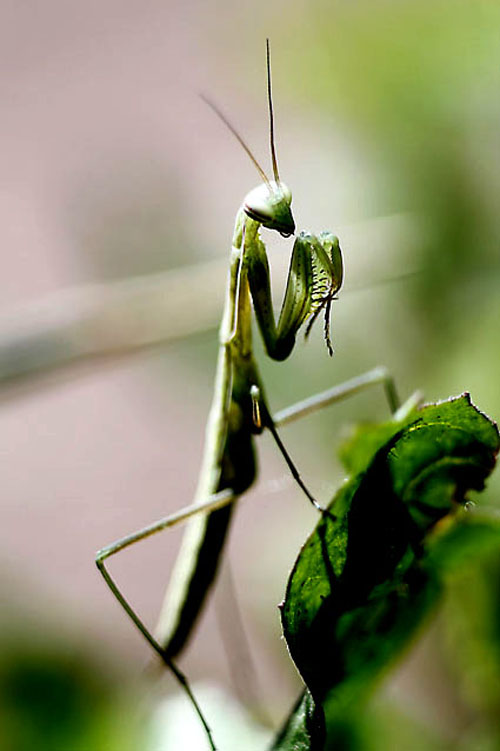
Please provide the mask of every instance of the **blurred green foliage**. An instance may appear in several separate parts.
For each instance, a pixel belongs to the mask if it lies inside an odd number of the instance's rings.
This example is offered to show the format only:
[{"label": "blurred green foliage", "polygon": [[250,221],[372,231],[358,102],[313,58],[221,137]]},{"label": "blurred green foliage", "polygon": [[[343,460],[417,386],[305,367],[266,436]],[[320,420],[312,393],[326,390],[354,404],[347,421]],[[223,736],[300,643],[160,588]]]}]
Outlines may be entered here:
[{"label": "blurred green foliage", "polygon": [[43,626],[37,634],[20,622],[16,629],[2,630],[0,660],[0,747],[6,751],[109,751],[134,751],[144,743],[144,734],[140,727],[137,703],[120,686],[120,676],[108,660],[100,661],[93,655],[48,631]]},{"label": "blurred green foliage", "polygon": [[[435,405],[427,405],[392,423],[392,436],[387,435],[388,424],[360,429],[349,445],[354,457],[348,464],[356,470],[338,492],[328,509],[336,518],[324,517],[301,549],[289,578],[282,614],[284,634],[291,655],[304,680],[308,692],[275,749],[303,748],[366,749],[361,732],[366,702],[380,678],[415,638],[416,631],[440,601],[445,580],[461,574],[465,563],[471,558],[478,562],[500,552],[500,527],[495,517],[483,521],[463,514],[460,504],[465,504],[470,490],[481,490],[495,463],[500,446],[498,430],[465,396]],[[497,615],[479,594],[472,610],[483,630],[480,649],[472,649],[479,684],[476,688],[493,718],[497,716],[498,651],[499,637]],[[490,675],[479,667],[492,647]],[[479,636],[470,634],[467,641],[476,643]],[[497,577],[493,577],[495,591],[498,586]]]},{"label": "blurred green foliage", "polygon": [[[486,341],[495,342],[496,324],[500,320],[499,263],[500,214],[497,207],[500,190],[500,150],[498,136],[500,125],[500,5],[493,0],[439,0],[402,3],[385,0],[379,2],[319,3],[300,19],[300,34],[313,41],[298,61],[290,60],[290,95],[297,85],[323,113],[328,113],[333,124],[355,132],[375,159],[378,176],[372,176],[373,214],[410,210],[423,218],[420,252],[425,269],[413,294],[414,315],[426,329],[422,355],[434,374],[453,365],[459,351],[466,355],[472,346],[483,370],[498,365],[498,357]],[[480,336],[483,352],[473,345]]]}]

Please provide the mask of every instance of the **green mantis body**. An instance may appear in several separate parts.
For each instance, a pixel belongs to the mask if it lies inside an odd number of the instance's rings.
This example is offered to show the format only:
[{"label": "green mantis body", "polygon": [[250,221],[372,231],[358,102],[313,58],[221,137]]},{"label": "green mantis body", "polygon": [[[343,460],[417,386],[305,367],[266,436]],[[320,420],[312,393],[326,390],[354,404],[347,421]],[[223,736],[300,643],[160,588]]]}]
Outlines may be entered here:
[{"label": "green mantis body", "polygon": [[[226,491],[233,500],[247,490],[256,477],[253,436],[268,427],[279,441],[267,404],[252,348],[251,313],[252,301],[268,355],[277,360],[284,360],[292,351],[297,331],[306,318],[326,307],[340,287],[342,279],[342,262],[338,240],[327,232],[319,238],[303,234],[295,240],[286,290],[279,321],[275,324],[269,281],[269,272],[265,248],[259,236],[261,222],[249,216],[247,206],[256,204],[255,191],[251,192],[238,212],[232,246],[226,305],[220,331],[220,346],[214,399],[209,417],[204,459],[196,496],[200,500]],[[183,647],[214,577],[232,511],[232,504],[219,510],[191,520],[158,630],[158,637],[170,657],[174,657]],[[275,225],[273,216],[266,220],[268,226],[284,233],[292,232],[294,228],[290,207],[291,195],[284,185],[273,184],[258,186],[257,195],[267,194],[276,205],[280,218]],[[302,485],[311,502],[317,504]]]},{"label": "green mantis body", "polygon": [[[307,320],[306,336],[320,312],[325,312],[325,339],[329,353],[333,354],[329,333],[329,320],[331,303],[342,284],[343,270],[341,251],[337,237],[327,231],[317,235],[301,233],[295,238],[281,311],[277,323],[274,316],[270,286],[270,275],[265,246],[260,236],[261,227],[289,236],[296,231],[291,209],[291,193],[280,180],[275,156],[269,54],[269,45],[267,59],[271,151],[274,180],[269,180],[243,141],[217,108],[210,104],[246,150],[264,181],[247,194],[237,214],[232,244],[224,312],[220,329],[219,352],[213,399],[207,426],[203,461],[194,504],[104,548],[97,554],[96,563],[111,590],[139,629],[187,692],[205,728],[210,745],[215,748],[208,726],[185,677],[172,661],[186,644],[216,574],[235,500],[249,488],[256,476],[254,436],[267,429],[271,432],[296,481],[312,504],[322,513],[326,513],[304,485],[277,432],[277,426],[378,383],[383,383],[392,409],[397,407],[397,399],[391,380],[383,369],[377,369],[285,410],[277,420],[271,416],[253,353],[252,342],[252,306],[268,356],[279,361],[286,359],[293,349],[298,331]],[[143,623],[121,593],[105,566],[106,559],[136,542],[189,519],[189,523],[155,637]]]}]

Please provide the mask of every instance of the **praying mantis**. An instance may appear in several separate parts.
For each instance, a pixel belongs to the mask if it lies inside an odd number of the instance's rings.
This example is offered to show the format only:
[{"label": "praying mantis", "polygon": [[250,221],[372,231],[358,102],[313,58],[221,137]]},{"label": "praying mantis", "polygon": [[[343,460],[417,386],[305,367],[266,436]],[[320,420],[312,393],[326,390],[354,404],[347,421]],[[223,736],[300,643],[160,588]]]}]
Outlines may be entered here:
[{"label": "praying mantis", "polygon": [[[399,407],[394,382],[384,368],[378,368],[290,407],[272,417],[252,348],[252,307],[268,356],[278,361],[285,360],[293,350],[299,329],[306,323],[305,337],[320,314],[324,312],[324,339],[330,356],[334,354],[330,336],[330,315],[332,302],[341,288],[343,277],[343,260],[338,238],[330,232],[315,234],[302,232],[295,236],[283,301],[277,323],[274,315],[270,285],[270,274],[265,245],[260,236],[261,227],[288,237],[295,235],[295,224],[291,209],[292,194],[280,178],[275,147],[269,40],[266,49],[270,147],[273,179],[269,179],[242,138],[218,108],[209,100],[203,97],[236,138],[257,169],[263,182],[246,195],[237,213],[232,243],[224,309],[219,334],[219,351],[212,404],[208,419],[203,459],[194,502],[189,506],[105,547],[97,553],[96,564],[113,594],[158,655],[171,670],[189,697],[205,729],[210,747],[216,749],[211,731],[186,678],[174,661],[187,643],[217,572],[235,502],[253,483],[257,474],[253,438],[267,429],[271,434],[295,480],[311,504],[322,514],[328,514],[307,488],[280,437],[278,427],[376,384],[383,384],[392,413]],[[138,541],[189,520],[156,633],[151,632],[128,603],[106,567],[107,559]]]}]

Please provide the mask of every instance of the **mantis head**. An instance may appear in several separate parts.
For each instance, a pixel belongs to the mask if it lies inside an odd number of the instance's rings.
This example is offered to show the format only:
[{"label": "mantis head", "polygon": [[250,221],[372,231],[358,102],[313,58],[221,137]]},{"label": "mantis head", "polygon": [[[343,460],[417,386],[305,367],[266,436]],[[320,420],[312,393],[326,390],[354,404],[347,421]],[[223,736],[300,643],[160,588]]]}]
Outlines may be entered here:
[{"label": "mantis head", "polygon": [[262,179],[262,183],[247,194],[243,202],[243,208],[247,216],[269,229],[277,231],[286,238],[295,233],[295,224],[290,207],[292,199],[291,193],[287,186],[280,181],[274,138],[274,122],[271,83],[270,50],[268,38],[266,42],[267,64],[267,85],[269,116],[270,149],[274,180],[270,180],[245,142],[237,131],[225,116],[211,100],[202,95],[202,99],[213,109],[216,114],[234,135],[253,163]]},{"label": "mantis head", "polygon": [[267,181],[253,189],[244,197],[243,207],[246,214],[253,219],[269,229],[278,231],[282,236],[287,237],[295,233],[295,224],[291,210],[292,193],[285,184],[277,181]]}]

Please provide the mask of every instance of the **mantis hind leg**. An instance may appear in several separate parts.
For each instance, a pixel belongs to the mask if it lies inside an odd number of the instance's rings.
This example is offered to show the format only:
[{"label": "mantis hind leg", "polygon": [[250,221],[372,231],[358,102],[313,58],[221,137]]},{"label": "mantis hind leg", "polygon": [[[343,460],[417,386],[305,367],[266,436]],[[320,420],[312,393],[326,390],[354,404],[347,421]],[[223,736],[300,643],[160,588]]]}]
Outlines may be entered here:
[{"label": "mantis hind leg", "polygon": [[273,418],[274,426],[279,427],[299,419],[332,404],[351,397],[360,392],[378,385],[382,386],[391,412],[394,416],[400,407],[400,402],[393,378],[385,367],[378,367],[306,399],[296,403],[276,413]]},{"label": "mantis hind leg", "polygon": [[400,404],[393,378],[385,368],[379,367],[374,369],[295,404],[279,412],[273,418],[270,414],[265,401],[261,399],[260,390],[256,385],[252,386],[251,393],[253,404],[254,420],[259,428],[264,427],[270,431],[279,450],[286,462],[294,479],[305,494],[314,507],[324,515],[332,517],[333,515],[316,500],[307,487],[283,443],[277,430],[278,427],[294,421],[313,412],[350,397],[368,388],[378,385],[382,385],[392,414],[396,413]]},{"label": "mantis hind leg", "polygon": [[181,523],[194,516],[201,513],[209,513],[226,506],[235,500],[236,494],[230,489],[226,489],[218,493],[159,520],[138,531],[120,539],[100,550],[96,555],[96,564],[106,583],[117,600],[139,630],[153,648],[163,662],[172,672],[182,689],[186,694],[204,727],[211,750],[216,751],[211,730],[185,676],[140,618],[126,599],[110,574],[105,564],[107,559],[128,547],[157,533]]}]

